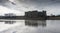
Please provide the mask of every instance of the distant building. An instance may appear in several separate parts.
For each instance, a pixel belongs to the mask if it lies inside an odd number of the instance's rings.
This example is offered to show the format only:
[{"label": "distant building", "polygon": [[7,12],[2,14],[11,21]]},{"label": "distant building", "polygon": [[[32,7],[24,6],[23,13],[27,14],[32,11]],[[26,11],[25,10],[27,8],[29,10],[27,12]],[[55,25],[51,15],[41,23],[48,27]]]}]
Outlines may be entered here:
[{"label": "distant building", "polygon": [[7,19],[12,19],[16,18],[16,15],[12,13],[9,13],[5,14],[4,18]]},{"label": "distant building", "polygon": [[5,16],[16,16],[16,15],[12,13],[7,13],[9,14],[5,14]]},{"label": "distant building", "polygon": [[37,10],[33,10],[35,11],[31,11],[25,12],[25,16],[31,18],[43,17],[46,17],[46,11],[43,10],[42,12],[38,12]]}]

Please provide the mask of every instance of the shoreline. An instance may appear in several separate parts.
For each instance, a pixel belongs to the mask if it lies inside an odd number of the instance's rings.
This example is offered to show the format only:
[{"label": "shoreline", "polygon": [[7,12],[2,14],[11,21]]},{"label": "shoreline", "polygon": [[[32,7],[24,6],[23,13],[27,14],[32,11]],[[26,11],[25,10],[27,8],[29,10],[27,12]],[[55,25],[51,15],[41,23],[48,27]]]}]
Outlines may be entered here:
[{"label": "shoreline", "polygon": [[11,17],[7,16],[8,17],[4,16],[0,16],[0,19],[7,19],[18,20],[60,20],[60,16],[48,16],[46,17],[47,18],[43,17],[31,18],[23,16],[15,16]]}]

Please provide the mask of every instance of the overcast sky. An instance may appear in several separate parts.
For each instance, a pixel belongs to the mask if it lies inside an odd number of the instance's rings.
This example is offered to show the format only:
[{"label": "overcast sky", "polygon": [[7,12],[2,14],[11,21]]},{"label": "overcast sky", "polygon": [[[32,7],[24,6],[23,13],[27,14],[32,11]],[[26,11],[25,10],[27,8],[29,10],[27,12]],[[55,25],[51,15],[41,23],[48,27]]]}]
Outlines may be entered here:
[{"label": "overcast sky", "polygon": [[[40,12],[41,10],[46,10],[48,15],[53,14],[57,15],[57,14],[60,14],[60,0],[0,0],[0,14],[4,14],[4,13],[14,13],[18,15],[24,15],[24,13],[25,11],[29,11],[29,10],[39,10]],[[2,11],[4,11],[2,12]],[[4,9],[4,10],[3,10]]]}]

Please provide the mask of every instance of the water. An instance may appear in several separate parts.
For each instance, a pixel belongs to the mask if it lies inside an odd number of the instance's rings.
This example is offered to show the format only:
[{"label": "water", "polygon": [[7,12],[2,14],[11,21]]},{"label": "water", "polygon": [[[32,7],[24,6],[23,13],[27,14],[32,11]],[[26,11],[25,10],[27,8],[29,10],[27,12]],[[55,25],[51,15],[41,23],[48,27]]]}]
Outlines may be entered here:
[{"label": "water", "polygon": [[0,33],[60,33],[60,20],[0,20]]}]

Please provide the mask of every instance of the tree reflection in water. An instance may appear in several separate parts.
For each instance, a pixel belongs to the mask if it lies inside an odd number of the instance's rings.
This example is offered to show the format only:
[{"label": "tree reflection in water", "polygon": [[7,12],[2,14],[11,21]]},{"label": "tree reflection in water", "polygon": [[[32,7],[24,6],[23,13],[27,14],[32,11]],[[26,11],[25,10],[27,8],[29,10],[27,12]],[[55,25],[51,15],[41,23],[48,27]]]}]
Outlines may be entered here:
[{"label": "tree reflection in water", "polygon": [[17,21],[4,21],[6,25],[7,24],[13,24]]}]

